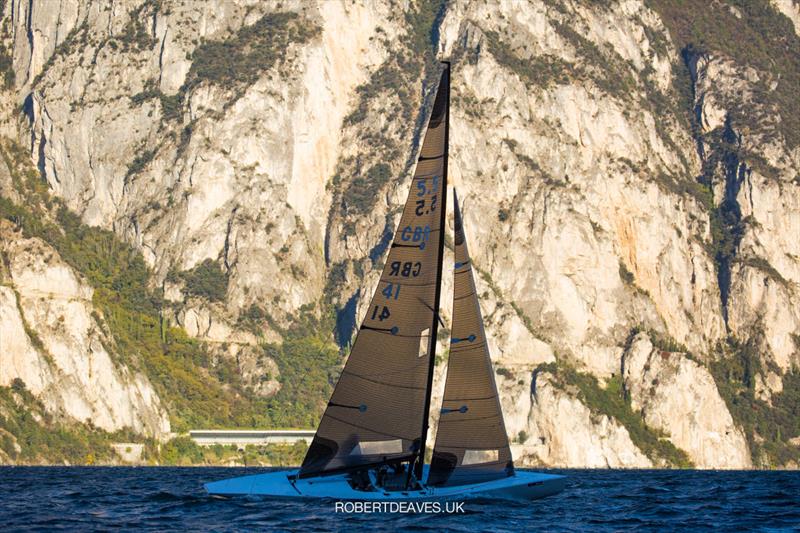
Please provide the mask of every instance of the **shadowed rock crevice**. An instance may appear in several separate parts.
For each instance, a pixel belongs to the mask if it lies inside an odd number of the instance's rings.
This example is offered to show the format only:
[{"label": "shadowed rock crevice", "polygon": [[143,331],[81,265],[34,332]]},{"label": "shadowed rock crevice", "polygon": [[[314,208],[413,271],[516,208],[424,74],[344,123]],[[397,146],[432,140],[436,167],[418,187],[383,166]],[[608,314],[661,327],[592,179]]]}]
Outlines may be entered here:
[{"label": "shadowed rock crevice", "polygon": [[731,289],[732,266],[736,259],[741,241],[745,231],[741,208],[738,199],[740,189],[749,172],[747,166],[740,160],[738,152],[741,140],[731,125],[731,119],[728,115],[716,146],[712,148],[711,157],[704,162],[704,184],[713,188],[713,180],[718,166],[724,180],[722,199],[712,213],[712,236],[714,240],[715,259],[723,316],[728,329],[728,312]]},{"label": "shadowed rock crevice", "polygon": [[[728,317],[729,302],[731,295],[732,269],[745,229],[738,197],[741,187],[749,172],[747,167],[740,158],[741,136],[735,131],[731,111],[726,114],[723,127],[703,134],[705,95],[698,91],[698,63],[702,60],[709,61],[708,56],[691,45],[681,49],[681,57],[690,80],[693,106],[691,110],[691,132],[701,164],[701,172],[697,179],[711,198],[711,204],[706,206],[709,210],[712,243],[710,251],[715,263],[722,315],[726,330],[730,329]],[[716,198],[718,189],[722,191],[720,199]]]}]

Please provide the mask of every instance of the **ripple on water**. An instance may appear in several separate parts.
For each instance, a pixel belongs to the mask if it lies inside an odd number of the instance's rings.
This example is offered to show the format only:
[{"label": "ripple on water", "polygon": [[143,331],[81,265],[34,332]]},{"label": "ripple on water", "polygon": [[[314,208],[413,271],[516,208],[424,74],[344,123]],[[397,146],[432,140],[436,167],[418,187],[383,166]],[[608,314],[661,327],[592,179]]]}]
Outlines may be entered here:
[{"label": "ripple on water", "polygon": [[246,498],[222,499],[206,495],[201,486],[205,482],[264,469],[167,468],[0,467],[0,522],[6,531],[32,529],[83,531],[119,529],[160,531],[175,530],[209,530],[222,531],[255,530],[312,532],[338,530],[374,532],[399,529],[410,531],[524,531],[534,529],[553,531],[640,531],[721,529],[725,530],[800,531],[800,472],[623,471],[564,471],[569,477],[567,489],[560,495],[533,502],[468,501],[463,514],[418,515],[382,514],[335,514],[333,502],[291,502]]}]

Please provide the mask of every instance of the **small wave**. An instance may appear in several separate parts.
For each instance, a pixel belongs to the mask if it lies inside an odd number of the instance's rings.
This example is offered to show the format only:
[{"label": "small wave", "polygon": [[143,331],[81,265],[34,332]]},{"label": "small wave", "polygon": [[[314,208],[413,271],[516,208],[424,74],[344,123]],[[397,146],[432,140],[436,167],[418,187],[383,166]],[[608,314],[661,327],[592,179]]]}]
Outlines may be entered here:
[{"label": "small wave", "polygon": [[154,502],[195,502],[200,500],[199,496],[194,495],[175,493],[168,491],[159,491],[148,496],[146,500]]},{"label": "small wave", "polygon": [[592,471],[570,471],[568,488],[561,494],[533,502],[482,499],[466,500],[463,514],[412,515],[336,514],[331,502],[298,502],[274,501],[261,498],[227,498],[207,495],[201,486],[210,473],[202,469],[181,468],[103,469],[92,470],[39,468],[33,471],[18,467],[13,469],[0,468],[0,482],[6,490],[13,487],[14,497],[0,500],[0,522],[6,530],[24,529],[107,530],[118,528],[129,530],[254,530],[287,531],[299,529],[310,532],[332,530],[375,531],[399,529],[421,531],[468,531],[472,530],[511,531],[544,530],[550,531],[691,530],[715,526],[725,530],[772,527],[779,531],[800,525],[800,507],[797,503],[800,492],[800,474],[792,472]]}]

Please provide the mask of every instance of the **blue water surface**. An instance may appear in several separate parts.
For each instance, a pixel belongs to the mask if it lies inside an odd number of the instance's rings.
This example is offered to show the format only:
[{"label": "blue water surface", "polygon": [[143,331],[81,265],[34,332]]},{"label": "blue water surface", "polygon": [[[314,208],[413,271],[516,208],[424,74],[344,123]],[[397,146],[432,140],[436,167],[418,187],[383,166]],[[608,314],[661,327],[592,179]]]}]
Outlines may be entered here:
[{"label": "blue water surface", "polygon": [[201,487],[204,482],[270,470],[254,468],[82,467],[0,467],[0,527],[1,531],[50,530],[87,531],[134,530],[173,531],[466,531],[516,532],[537,530],[550,531],[671,531],[675,530],[758,531],[800,531],[800,472],[632,471],[608,470],[551,470],[570,477],[564,493],[534,502],[466,501],[463,513],[417,514],[347,514],[335,512],[334,502],[300,503],[249,498],[219,499],[207,496]]}]

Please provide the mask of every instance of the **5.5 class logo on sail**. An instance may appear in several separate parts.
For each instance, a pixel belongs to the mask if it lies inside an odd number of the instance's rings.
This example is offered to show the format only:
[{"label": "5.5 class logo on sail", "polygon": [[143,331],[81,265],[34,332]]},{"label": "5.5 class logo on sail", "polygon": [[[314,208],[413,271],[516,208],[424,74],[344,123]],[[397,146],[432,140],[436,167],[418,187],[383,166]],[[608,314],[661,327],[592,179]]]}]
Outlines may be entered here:
[{"label": "5.5 class logo on sail", "polygon": [[566,480],[563,476],[516,471],[513,464],[483,324],[457,197],[454,193],[455,246],[453,320],[446,383],[431,464],[424,465],[440,306],[448,166],[450,64],[444,61],[439,86],[412,181],[412,185],[380,279],[345,366],[300,469],[233,478],[206,484],[208,493],[218,495],[258,495],[291,499],[328,498],[346,500],[394,501],[466,499],[472,497],[535,499],[562,491]]}]

